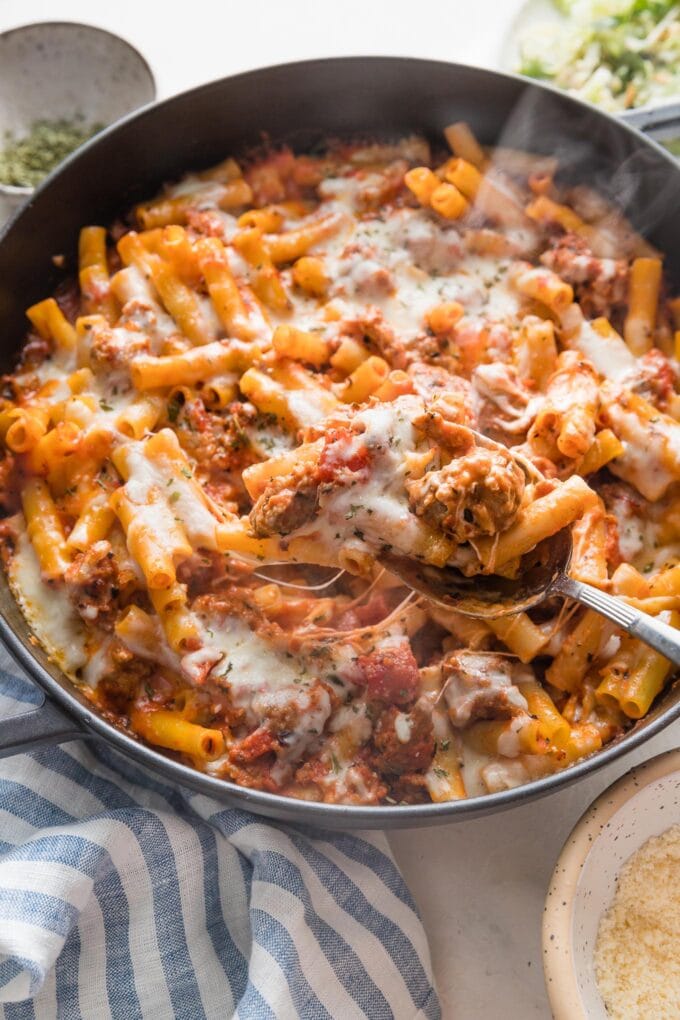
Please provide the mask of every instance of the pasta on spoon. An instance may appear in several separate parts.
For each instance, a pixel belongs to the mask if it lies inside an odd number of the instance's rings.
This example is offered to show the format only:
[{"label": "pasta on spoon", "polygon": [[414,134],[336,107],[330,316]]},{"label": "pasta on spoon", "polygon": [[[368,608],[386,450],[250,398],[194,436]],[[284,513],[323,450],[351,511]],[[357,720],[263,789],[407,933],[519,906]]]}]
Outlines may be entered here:
[{"label": "pasta on spoon", "polygon": [[377,402],[329,420],[312,430],[309,441],[294,451],[244,470],[244,482],[254,503],[249,522],[256,536],[310,537],[312,563],[315,549],[324,549],[324,563],[333,549],[339,566],[353,573],[367,573],[384,552],[393,552],[439,566],[450,563],[468,574],[513,569],[520,556],[582,515],[598,498],[579,476],[565,482],[545,480],[535,468],[531,485],[509,450],[488,441],[459,421],[466,410],[450,402],[445,395],[428,402],[408,394],[388,403]]}]

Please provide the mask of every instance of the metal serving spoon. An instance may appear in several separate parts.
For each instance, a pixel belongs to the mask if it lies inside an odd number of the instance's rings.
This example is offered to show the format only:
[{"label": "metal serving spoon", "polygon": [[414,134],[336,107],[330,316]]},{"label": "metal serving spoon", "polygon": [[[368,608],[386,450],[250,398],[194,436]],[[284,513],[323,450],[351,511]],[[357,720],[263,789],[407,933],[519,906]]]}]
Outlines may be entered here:
[{"label": "metal serving spoon", "polygon": [[475,575],[469,578],[452,566],[436,567],[395,552],[380,555],[380,563],[397,576],[409,587],[419,592],[432,601],[466,615],[477,617],[497,618],[525,610],[554,595],[563,596],[577,601],[601,614],[629,634],[649,645],[676,664],[680,666],[680,632],[663,622],[592,586],[568,577],[567,573],[572,551],[570,528],[565,528],[546,540],[522,558],[517,577],[513,579],[492,575]]}]

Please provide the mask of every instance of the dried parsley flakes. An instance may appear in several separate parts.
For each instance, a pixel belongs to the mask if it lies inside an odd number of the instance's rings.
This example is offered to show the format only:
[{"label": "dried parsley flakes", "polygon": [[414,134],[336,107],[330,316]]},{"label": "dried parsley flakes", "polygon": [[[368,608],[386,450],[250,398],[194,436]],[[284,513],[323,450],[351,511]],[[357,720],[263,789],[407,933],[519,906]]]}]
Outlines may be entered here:
[{"label": "dried parsley flakes", "polygon": [[28,134],[18,139],[10,132],[5,133],[4,146],[0,151],[0,184],[22,187],[34,187],[68,155],[102,128],[102,124],[86,125],[81,115],[71,120],[37,120],[31,126]]}]

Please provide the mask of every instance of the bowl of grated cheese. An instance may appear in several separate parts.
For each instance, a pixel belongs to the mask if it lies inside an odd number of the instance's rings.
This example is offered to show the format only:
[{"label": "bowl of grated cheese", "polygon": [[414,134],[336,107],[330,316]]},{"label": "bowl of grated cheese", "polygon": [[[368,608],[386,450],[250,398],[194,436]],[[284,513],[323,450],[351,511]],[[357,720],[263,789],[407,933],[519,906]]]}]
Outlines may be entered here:
[{"label": "bowl of grated cheese", "polygon": [[680,1015],[680,749],[663,754],[631,770],[596,799],[573,829],[557,861],[546,900],[543,924],[543,958],[546,987],[555,1020],[676,1020]]}]

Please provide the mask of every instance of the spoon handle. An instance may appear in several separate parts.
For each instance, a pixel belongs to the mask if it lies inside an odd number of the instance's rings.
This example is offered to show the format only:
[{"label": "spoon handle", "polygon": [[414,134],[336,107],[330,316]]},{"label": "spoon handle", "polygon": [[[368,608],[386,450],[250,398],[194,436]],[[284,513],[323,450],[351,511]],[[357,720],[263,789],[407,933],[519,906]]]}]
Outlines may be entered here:
[{"label": "spoon handle", "polygon": [[677,665],[680,665],[680,632],[667,624],[629,605],[621,599],[608,594],[592,586],[567,577],[560,577],[552,588],[552,592],[574,599],[601,614],[631,635],[652,647]]}]

